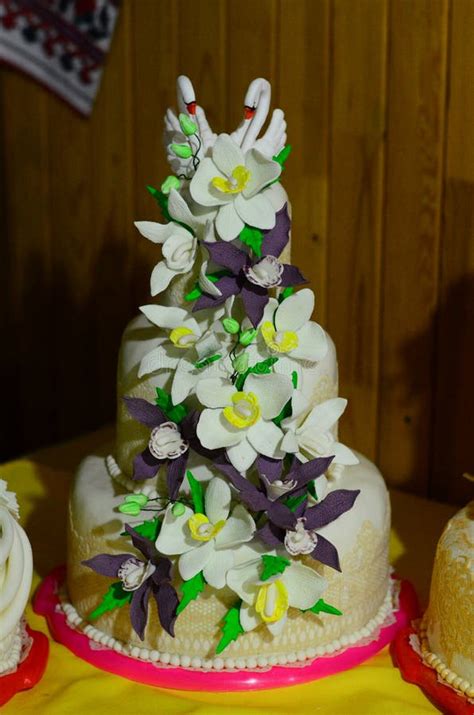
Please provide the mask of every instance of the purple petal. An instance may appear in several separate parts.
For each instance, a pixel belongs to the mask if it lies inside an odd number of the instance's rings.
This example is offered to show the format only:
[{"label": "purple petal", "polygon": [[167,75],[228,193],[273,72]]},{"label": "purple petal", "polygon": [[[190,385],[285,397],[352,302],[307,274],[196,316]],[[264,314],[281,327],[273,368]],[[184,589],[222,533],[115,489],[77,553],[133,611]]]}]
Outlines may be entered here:
[{"label": "purple petal", "polygon": [[276,214],[276,223],[273,229],[263,232],[264,236],[262,244],[262,256],[272,255],[278,258],[288,243],[291,224],[288,213],[287,204],[280,210]]},{"label": "purple petal", "polygon": [[328,566],[338,571],[341,571],[337,549],[332,543],[319,534],[317,544],[311,555],[316,560],[323,564]]},{"label": "purple petal", "polygon": [[82,564],[92,569],[100,575],[110,577],[116,577],[120,568],[124,562],[133,557],[132,553],[113,555],[105,554],[100,554],[88,560],[83,561]]},{"label": "purple petal", "polygon": [[223,241],[219,241],[214,243],[206,243],[205,246],[209,252],[210,256],[214,263],[230,270],[235,276],[239,273],[247,263],[248,257],[244,251],[240,250],[230,243]]},{"label": "purple petal", "polygon": [[262,319],[265,307],[268,302],[269,298],[267,289],[253,284],[249,281],[246,280],[242,287],[241,294],[246,313],[254,328],[256,328]]},{"label": "purple petal", "polygon": [[158,459],[152,455],[148,447],[146,449],[135,457],[133,461],[133,473],[132,478],[138,481],[155,477],[163,461]]},{"label": "purple petal", "polygon": [[130,619],[133,628],[142,641],[144,638],[144,634],[147,622],[148,612],[148,604],[150,592],[150,584],[148,579],[134,592],[130,607]]},{"label": "purple petal", "polygon": [[310,508],[305,513],[306,522],[304,527],[309,530],[318,529],[330,523],[336,519],[341,515],[351,509],[360,491],[361,490],[347,490],[341,489],[329,493],[321,502]]},{"label": "purple petal", "polygon": [[267,510],[271,503],[269,499],[233,467],[234,466],[223,459],[214,461],[214,466],[227,477],[234,487],[239,491],[241,499],[250,509],[257,512]]},{"label": "purple petal", "polygon": [[174,626],[177,616],[176,611],[179,604],[179,600],[175,588],[169,583],[162,583],[159,587],[153,588],[153,593],[157,604],[159,619],[162,626],[167,633],[174,637]]},{"label": "purple petal", "polygon": [[270,523],[266,523],[262,528],[257,531],[257,535],[261,538],[264,543],[273,548],[278,548],[283,544],[285,535],[285,531],[277,527]]},{"label": "purple petal", "polygon": [[196,437],[197,428],[197,424],[199,420],[200,414],[197,410],[191,410],[183,419],[180,423],[179,427],[182,437],[188,442]]},{"label": "purple petal", "polygon": [[167,421],[166,417],[158,406],[151,403],[144,399],[125,396],[123,399],[125,401],[128,411],[132,418],[152,429]]},{"label": "purple petal", "polygon": [[289,264],[283,264],[283,271],[280,285],[284,287],[297,285],[307,283],[307,279],[303,276],[297,267]]},{"label": "purple petal", "polygon": [[125,526],[125,530],[131,537],[134,547],[141,552],[146,559],[156,563],[160,557],[153,542],[150,540],[144,537],[134,530],[130,525],[126,524]]},{"label": "purple petal", "polygon": [[162,582],[171,580],[171,574],[172,564],[169,558],[161,557],[155,561],[156,569],[151,577],[156,586],[160,586]]},{"label": "purple petal", "polygon": [[189,449],[186,452],[175,459],[169,460],[167,470],[167,482],[169,497],[171,501],[175,501],[178,495],[178,493],[184,477],[189,454]]},{"label": "purple petal", "polygon": [[333,456],[328,457],[322,457],[313,459],[305,463],[302,463],[295,459],[289,473],[286,478],[288,481],[292,480],[296,480],[299,488],[303,487],[311,481],[318,478],[325,473],[333,460]]},{"label": "purple petal", "polygon": [[256,464],[260,477],[271,483],[281,478],[283,464],[283,460],[275,459],[263,455],[259,455],[256,460]]},{"label": "purple petal", "polygon": [[288,507],[278,501],[271,502],[267,509],[267,513],[269,520],[278,526],[284,529],[291,529],[295,527],[296,521],[296,516]]},{"label": "purple petal", "polygon": [[224,303],[227,298],[240,292],[242,283],[243,282],[234,276],[223,276],[215,285],[221,292],[221,296],[215,297],[205,294],[199,297],[194,304],[193,311],[216,307]]}]

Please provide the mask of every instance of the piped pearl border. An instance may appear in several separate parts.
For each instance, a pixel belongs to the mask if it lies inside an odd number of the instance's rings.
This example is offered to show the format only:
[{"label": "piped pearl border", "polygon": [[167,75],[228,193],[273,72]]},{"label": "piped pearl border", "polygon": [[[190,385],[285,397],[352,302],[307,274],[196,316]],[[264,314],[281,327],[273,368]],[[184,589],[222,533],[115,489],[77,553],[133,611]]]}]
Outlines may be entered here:
[{"label": "piped pearl border", "polygon": [[153,486],[140,484],[130,479],[123,474],[115,459],[112,455],[108,455],[105,459],[106,468],[111,478],[117,483],[128,491],[134,493],[143,493],[150,499],[155,499],[160,496],[157,491]]},{"label": "piped pearl border", "polygon": [[423,618],[419,628],[419,635],[421,651],[423,661],[437,672],[440,679],[457,691],[471,700],[474,699],[474,686],[468,681],[460,676],[446,665],[438,655],[430,650],[425,619]]},{"label": "piped pearl border", "polygon": [[84,621],[71,603],[62,600],[60,608],[64,613],[69,626],[84,633],[92,641],[91,648],[95,644],[115,651],[130,657],[162,666],[180,667],[210,671],[234,670],[270,668],[274,666],[299,665],[304,666],[322,656],[338,655],[348,647],[367,644],[376,638],[383,627],[392,623],[394,611],[398,610],[399,583],[391,579],[386,596],[377,614],[360,630],[348,636],[343,636],[329,644],[292,652],[283,655],[218,658],[207,658],[196,656],[179,655],[142,648],[118,640]]},{"label": "piped pearl border", "polygon": [[29,651],[30,640],[26,630],[25,623],[22,621],[17,630],[13,638],[8,657],[5,661],[0,662],[0,677],[15,672],[18,665],[25,658]]}]

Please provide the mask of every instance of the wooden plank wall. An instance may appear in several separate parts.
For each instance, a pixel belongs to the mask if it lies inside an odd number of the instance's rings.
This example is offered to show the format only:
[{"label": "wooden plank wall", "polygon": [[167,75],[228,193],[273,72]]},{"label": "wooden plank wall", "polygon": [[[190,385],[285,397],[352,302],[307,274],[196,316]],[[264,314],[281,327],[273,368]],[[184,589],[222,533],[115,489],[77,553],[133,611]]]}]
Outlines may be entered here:
[{"label": "wooden plank wall", "polygon": [[147,297],[149,271],[156,260],[156,248],[136,235],[132,219],[158,219],[156,208],[144,188],[147,183],[159,184],[168,171],[160,142],[163,110],[174,101],[174,78],[181,72],[191,75],[212,125],[219,130],[231,129],[239,122],[244,93],[251,78],[264,75],[274,83],[274,102],[285,109],[293,151],[284,180],[294,207],[294,256],[310,278],[317,295],[317,319],[327,327],[338,346],[341,392],[351,402],[341,427],[342,438],[377,461],[390,484],[443,500],[466,501],[470,490],[461,473],[474,470],[471,415],[474,392],[474,48],[474,4],[473,0],[218,0],[125,0],[94,113],[87,121],[22,75],[4,68],[0,74],[1,217],[4,228],[0,251],[3,414],[0,444],[2,458],[94,428],[114,417],[116,352],[123,326]]}]

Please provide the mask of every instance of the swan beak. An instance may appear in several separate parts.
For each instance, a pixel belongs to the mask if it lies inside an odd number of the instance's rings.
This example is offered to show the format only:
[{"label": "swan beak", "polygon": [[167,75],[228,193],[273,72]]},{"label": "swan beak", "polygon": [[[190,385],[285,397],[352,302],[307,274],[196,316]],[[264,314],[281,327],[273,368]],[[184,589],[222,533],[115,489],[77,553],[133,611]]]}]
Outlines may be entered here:
[{"label": "swan beak", "polygon": [[196,101],[192,101],[188,103],[186,103],[186,108],[189,114],[193,116],[196,114],[196,109],[197,105]]},{"label": "swan beak", "polygon": [[252,119],[255,114],[256,110],[256,108],[254,107],[244,106],[244,120],[248,120]]}]

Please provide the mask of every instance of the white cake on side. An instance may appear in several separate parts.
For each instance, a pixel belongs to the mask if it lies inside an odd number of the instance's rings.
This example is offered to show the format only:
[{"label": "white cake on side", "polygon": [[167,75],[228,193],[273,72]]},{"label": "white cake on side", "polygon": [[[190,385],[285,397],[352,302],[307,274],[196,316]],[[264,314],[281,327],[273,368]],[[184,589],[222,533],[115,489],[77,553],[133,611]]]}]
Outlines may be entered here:
[{"label": "white cake on side", "polygon": [[31,547],[28,539],[24,531],[18,522],[19,515],[18,506],[15,495],[7,490],[7,483],[0,479],[0,676],[14,672],[24,653],[28,640],[23,619],[23,614],[29,598],[33,568]]}]

